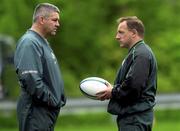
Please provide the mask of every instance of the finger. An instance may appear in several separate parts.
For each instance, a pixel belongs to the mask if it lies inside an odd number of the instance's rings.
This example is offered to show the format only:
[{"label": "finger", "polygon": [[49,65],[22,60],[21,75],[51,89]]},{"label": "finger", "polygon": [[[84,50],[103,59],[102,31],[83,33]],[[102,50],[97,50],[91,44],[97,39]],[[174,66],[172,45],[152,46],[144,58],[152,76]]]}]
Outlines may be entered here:
[{"label": "finger", "polygon": [[105,82],[105,85],[108,86],[110,84],[107,82]]},{"label": "finger", "polygon": [[96,94],[96,95],[100,95],[105,93],[107,91],[104,90],[102,91],[101,91],[97,93]]},{"label": "finger", "polygon": [[101,100],[102,98],[103,100],[106,95],[107,94],[99,94],[101,95],[97,95],[97,98]]},{"label": "finger", "polygon": [[96,97],[100,99],[106,96],[105,95],[105,94],[101,94]]}]

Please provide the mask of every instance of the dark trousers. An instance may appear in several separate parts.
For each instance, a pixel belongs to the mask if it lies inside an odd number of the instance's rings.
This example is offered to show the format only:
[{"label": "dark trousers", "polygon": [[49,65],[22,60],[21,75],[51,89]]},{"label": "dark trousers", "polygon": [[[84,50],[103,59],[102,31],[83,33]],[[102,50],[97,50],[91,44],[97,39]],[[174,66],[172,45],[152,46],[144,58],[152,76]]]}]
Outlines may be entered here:
[{"label": "dark trousers", "polygon": [[132,115],[124,116],[125,117],[118,116],[117,119],[118,131],[152,131],[153,117],[153,111],[151,110],[147,111],[141,113],[137,113]]},{"label": "dark trousers", "polygon": [[53,109],[46,107],[40,106],[32,103],[32,101],[26,96],[24,96],[19,99],[17,107],[17,115],[19,122],[19,131],[54,131],[54,127],[59,113],[60,109]]}]

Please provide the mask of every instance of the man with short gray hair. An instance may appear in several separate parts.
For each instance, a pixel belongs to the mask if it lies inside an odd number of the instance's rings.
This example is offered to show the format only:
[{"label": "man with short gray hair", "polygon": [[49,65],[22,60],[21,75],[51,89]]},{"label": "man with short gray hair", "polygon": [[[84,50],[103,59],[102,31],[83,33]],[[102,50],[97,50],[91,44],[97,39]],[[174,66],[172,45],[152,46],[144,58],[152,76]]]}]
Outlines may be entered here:
[{"label": "man with short gray hair", "polygon": [[50,35],[55,35],[60,25],[59,20],[59,15],[60,11],[57,7],[51,4],[47,3],[42,3],[37,5],[34,12],[33,19],[33,23],[31,27],[19,40],[17,45],[15,54],[14,59],[14,63],[21,88],[21,94],[18,102],[17,109],[17,114],[19,122],[19,131],[53,131],[59,112],[61,107],[65,105],[66,99],[64,93],[64,86],[63,81],[57,60],[53,52],[47,39]]}]

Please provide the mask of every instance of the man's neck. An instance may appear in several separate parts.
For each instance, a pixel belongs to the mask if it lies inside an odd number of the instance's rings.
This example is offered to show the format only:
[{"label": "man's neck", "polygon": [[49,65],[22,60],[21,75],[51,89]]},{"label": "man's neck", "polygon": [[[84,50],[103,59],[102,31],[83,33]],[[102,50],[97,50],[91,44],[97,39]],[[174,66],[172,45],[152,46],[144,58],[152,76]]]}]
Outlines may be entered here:
[{"label": "man's neck", "polygon": [[144,40],[142,38],[138,38],[136,39],[135,39],[129,47],[130,50],[134,45],[140,41]]},{"label": "man's neck", "polygon": [[31,28],[30,29],[34,31],[40,35],[41,37],[46,38],[46,36],[42,31],[40,27],[36,24],[33,24]]}]

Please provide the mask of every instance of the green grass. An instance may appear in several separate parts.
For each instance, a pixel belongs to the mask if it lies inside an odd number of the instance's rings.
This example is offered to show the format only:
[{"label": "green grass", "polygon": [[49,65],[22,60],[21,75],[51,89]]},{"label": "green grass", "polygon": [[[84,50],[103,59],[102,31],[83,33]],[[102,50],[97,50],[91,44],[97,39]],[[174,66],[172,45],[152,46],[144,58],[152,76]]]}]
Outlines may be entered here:
[{"label": "green grass", "polygon": [[[117,128],[115,124],[109,124],[105,123],[103,126],[102,124],[99,126],[95,124],[96,125],[90,124],[91,123],[85,125],[81,125],[81,123],[77,124],[79,125],[75,125],[73,124],[70,126],[65,125],[67,126],[61,125],[56,125],[55,131],[117,131]],[[170,121],[172,122],[167,122],[163,121],[165,122],[160,122],[156,123],[155,128],[154,126],[153,131],[179,131],[180,129],[180,121],[178,122]],[[18,129],[16,128],[1,128],[1,131],[18,131]]]},{"label": "green grass", "polygon": [[64,126],[60,127],[56,127],[55,130],[56,131],[117,131],[116,127],[114,125],[106,124],[102,126],[87,124],[89,125],[85,125],[81,126],[81,125],[74,126],[62,127]]},{"label": "green grass", "polygon": [[[110,115],[106,113],[94,114],[89,113],[91,114],[72,115],[68,115],[60,116],[56,124],[55,131],[117,131],[117,128],[115,119]],[[176,111],[159,111],[155,112],[155,119],[153,131],[179,131],[180,129],[180,111],[178,110],[174,110]],[[0,115],[0,130],[3,131],[18,131],[17,126],[17,124],[11,124],[16,121],[12,119],[15,119],[13,118],[2,118],[2,115]],[[9,123],[9,127],[8,125]]]},{"label": "green grass", "polygon": [[172,122],[168,121],[170,122],[160,122],[156,123],[155,127],[154,125],[153,131],[180,131],[180,121],[176,122],[177,121],[170,121]]}]

